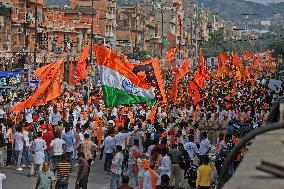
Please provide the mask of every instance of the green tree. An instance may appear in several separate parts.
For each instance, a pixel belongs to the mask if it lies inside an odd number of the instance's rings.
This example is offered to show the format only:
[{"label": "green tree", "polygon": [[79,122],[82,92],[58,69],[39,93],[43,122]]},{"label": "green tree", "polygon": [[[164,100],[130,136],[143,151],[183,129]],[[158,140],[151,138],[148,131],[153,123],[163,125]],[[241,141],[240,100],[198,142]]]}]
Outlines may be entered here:
[{"label": "green tree", "polygon": [[219,54],[223,52],[233,52],[237,51],[241,53],[248,49],[252,49],[252,45],[245,39],[239,40],[235,40],[231,38],[227,39],[224,38],[223,32],[221,29],[210,34],[209,39],[210,40],[201,42],[201,47],[203,48],[204,56],[207,57],[215,57]]}]

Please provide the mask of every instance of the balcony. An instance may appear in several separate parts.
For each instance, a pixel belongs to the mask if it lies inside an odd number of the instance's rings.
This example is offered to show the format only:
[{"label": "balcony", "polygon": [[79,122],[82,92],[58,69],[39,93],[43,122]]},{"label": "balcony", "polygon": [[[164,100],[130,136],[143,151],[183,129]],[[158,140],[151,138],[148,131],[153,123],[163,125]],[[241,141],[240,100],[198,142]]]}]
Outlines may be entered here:
[{"label": "balcony", "polygon": [[106,32],[105,35],[105,37],[114,38],[115,36],[114,32]]},{"label": "balcony", "polygon": [[115,14],[110,13],[106,13],[106,19],[113,20],[115,19]]},{"label": "balcony", "polygon": [[42,5],[44,4],[43,0],[26,0],[27,3],[36,3]]},{"label": "balcony", "polygon": [[146,22],[146,26],[148,26],[154,28],[155,28],[155,22],[154,21],[146,20],[145,24]]}]

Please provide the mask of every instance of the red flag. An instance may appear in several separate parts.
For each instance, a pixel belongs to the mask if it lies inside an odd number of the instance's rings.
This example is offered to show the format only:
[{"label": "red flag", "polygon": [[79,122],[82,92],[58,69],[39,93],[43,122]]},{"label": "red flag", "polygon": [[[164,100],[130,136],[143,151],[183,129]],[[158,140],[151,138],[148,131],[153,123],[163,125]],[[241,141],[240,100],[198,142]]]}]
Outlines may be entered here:
[{"label": "red flag", "polygon": [[250,50],[246,50],[243,54],[243,60],[248,60],[253,58],[253,54]]},{"label": "red flag", "polygon": [[176,36],[170,32],[165,35],[165,36],[170,43],[171,46],[175,46],[176,44]]},{"label": "red flag", "polygon": [[233,57],[233,62],[236,67],[240,67],[242,63],[241,62],[239,58],[238,52],[237,51]]},{"label": "red flag", "polygon": [[201,98],[198,88],[194,82],[190,82],[188,89],[188,95],[192,97],[193,103],[195,106],[201,101]]}]

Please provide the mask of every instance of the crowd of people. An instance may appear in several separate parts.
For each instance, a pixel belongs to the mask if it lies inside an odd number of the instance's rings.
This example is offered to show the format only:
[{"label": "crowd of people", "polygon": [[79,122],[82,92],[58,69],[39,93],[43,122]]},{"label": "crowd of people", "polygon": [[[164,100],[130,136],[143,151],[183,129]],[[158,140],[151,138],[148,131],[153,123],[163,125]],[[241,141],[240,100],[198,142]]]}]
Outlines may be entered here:
[{"label": "crowd of people", "polygon": [[[184,188],[209,189],[215,185],[220,171],[215,155],[227,154],[238,141],[243,134],[229,126],[235,123],[261,125],[265,122],[272,102],[284,93],[281,89],[273,90],[267,86],[271,75],[264,71],[258,74],[255,80],[248,80],[244,82],[234,82],[228,75],[219,80],[213,73],[206,82],[206,88],[201,91],[202,99],[197,105],[193,105],[192,100],[187,97],[186,90],[187,76],[180,84],[180,90],[177,104],[171,103],[167,104],[159,103],[155,115],[155,119],[148,119],[153,109],[146,105],[129,105],[110,108],[105,108],[102,91],[98,83],[88,94],[88,85],[83,82],[75,87],[66,85],[63,95],[50,103],[37,107],[27,108],[22,112],[12,112],[10,108],[33,93],[28,90],[10,90],[0,94],[0,142],[1,152],[5,151],[6,167],[15,166],[17,171],[22,171],[26,166],[30,167],[30,176],[37,176],[38,178],[35,188],[44,189],[61,189],[68,188],[70,174],[77,169],[76,189],[82,188],[86,189],[89,175],[93,162],[104,157],[104,171],[106,175],[110,175],[110,189],[120,189],[133,188],[128,185],[129,180],[133,180],[135,186],[142,189],[163,188]],[[243,150],[234,162],[232,172],[235,170],[246,150]],[[171,72],[166,72],[165,77],[171,80]],[[102,126],[102,137],[98,136],[100,132]],[[168,81],[165,88],[169,88]],[[79,162],[79,167],[75,166]]]}]

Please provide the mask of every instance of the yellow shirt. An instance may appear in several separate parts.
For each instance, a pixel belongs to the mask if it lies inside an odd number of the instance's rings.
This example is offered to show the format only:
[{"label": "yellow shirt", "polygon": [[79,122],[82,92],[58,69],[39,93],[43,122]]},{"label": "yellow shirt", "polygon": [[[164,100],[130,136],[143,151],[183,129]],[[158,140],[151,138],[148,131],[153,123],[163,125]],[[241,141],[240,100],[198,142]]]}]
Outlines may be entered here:
[{"label": "yellow shirt", "polygon": [[211,186],[212,182],[213,174],[213,169],[208,165],[202,165],[198,168],[197,173],[196,187],[197,186]]}]

